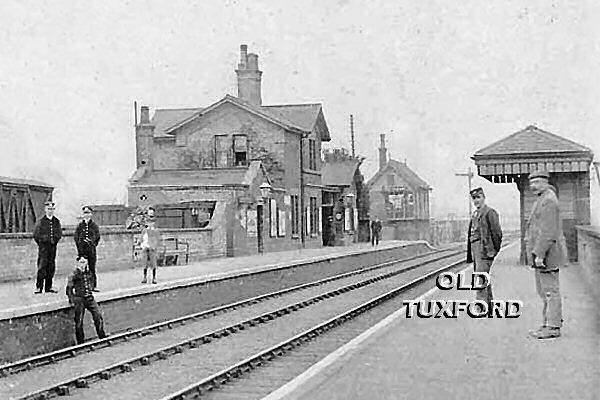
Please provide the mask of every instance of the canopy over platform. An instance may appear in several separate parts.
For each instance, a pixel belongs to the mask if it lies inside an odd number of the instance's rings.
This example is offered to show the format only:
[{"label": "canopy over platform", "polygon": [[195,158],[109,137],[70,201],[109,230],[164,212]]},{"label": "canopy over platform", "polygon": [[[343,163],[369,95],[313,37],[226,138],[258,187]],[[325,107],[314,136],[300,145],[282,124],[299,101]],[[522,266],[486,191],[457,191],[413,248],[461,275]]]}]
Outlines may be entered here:
[{"label": "canopy over platform", "polygon": [[528,263],[524,241],[526,225],[535,197],[529,188],[528,175],[534,171],[545,170],[550,173],[550,182],[556,187],[559,198],[563,228],[567,242],[569,260],[577,261],[577,249],[575,225],[585,225],[590,223],[590,189],[589,178],[590,164],[593,158],[593,152],[588,148],[570,140],[530,125],[476,152],[472,157],[477,167],[478,174],[493,183],[516,183],[520,193],[521,233],[521,262]]}]

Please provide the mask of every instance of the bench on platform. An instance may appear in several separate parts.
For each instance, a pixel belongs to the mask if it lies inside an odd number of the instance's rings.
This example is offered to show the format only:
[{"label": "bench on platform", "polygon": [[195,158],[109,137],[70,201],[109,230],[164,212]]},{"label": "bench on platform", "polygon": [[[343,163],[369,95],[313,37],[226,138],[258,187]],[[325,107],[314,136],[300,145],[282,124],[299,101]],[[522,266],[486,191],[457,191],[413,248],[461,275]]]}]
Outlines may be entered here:
[{"label": "bench on platform", "polygon": [[[157,251],[157,265],[161,266],[178,265],[180,260],[182,260],[185,256],[185,264],[188,264],[189,260],[190,247],[189,242],[183,239],[170,237],[163,239],[163,245]],[[140,260],[142,250],[141,245],[141,237],[138,236],[134,237],[134,242],[132,246],[132,257],[134,261]]]}]

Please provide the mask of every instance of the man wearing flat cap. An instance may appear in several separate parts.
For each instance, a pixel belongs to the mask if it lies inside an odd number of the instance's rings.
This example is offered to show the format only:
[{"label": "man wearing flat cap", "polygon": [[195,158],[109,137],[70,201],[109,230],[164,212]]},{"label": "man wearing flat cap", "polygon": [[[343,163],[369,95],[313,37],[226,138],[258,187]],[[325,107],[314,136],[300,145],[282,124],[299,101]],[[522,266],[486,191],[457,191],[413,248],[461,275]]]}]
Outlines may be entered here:
[{"label": "man wearing flat cap", "polygon": [[537,330],[530,332],[530,336],[539,339],[543,339],[559,337],[562,324],[562,307],[559,286],[559,267],[566,264],[566,258],[563,233],[558,200],[556,194],[549,183],[549,174],[544,171],[538,171],[529,175],[529,182],[531,189],[536,196],[536,200],[534,204],[528,221],[526,238],[527,252],[531,257],[532,265],[535,271],[536,291],[543,301],[542,320],[542,326]]},{"label": "man wearing flat cap", "polygon": [[62,237],[62,229],[61,224],[58,218],[54,216],[55,204],[51,201],[44,202],[45,214],[37,222],[34,229],[33,236],[34,240],[38,246],[37,272],[36,289],[35,293],[40,294],[43,290],[47,293],[58,293],[53,288],[53,279],[56,267],[56,262],[55,264],[57,244]]},{"label": "man wearing flat cap", "polygon": [[100,233],[99,228],[96,223],[92,220],[93,209],[89,206],[84,206],[82,209],[82,220],[78,225],[75,232],[74,237],[79,256],[85,256],[88,261],[88,265],[91,277],[91,287],[93,291],[97,291],[97,283],[96,266],[97,256],[96,249],[100,240]]},{"label": "man wearing flat cap", "polygon": [[[467,263],[474,263],[474,272],[485,272],[489,274],[494,259],[500,250],[502,241],[502,231],[498,214],[494,209],[486,205],[483,189],[479,187],[470,191],[471,197],[476,209],[472,216],[468,229],[467,252]],[[488,305],[487,309],[488,315],[492,316],[492,307],[493,295],[491,281],[486,288],[476,290],[476,300],[484,301]]]}]

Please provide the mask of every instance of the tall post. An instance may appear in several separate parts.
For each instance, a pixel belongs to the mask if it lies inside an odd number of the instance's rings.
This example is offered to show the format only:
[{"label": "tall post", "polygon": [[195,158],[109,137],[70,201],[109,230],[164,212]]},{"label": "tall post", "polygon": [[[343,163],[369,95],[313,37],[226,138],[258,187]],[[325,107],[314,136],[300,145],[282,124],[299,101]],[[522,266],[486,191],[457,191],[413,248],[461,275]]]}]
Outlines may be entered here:
[{"label": "tall post", "polygon": [[352,156],[354,159],[355,155],[355,140],[354,131],[353,116],[354,115],[350,114],[350,123],[351,141],[351,148]]},{"label": "tall post", "polygon": [[468,185],[469,193],[468,197],[469,211],[468,217],[470,218],[472,214],[472,203],[470,197],[470,193],[472,189],[472,179],[474,176],[473,171],[472,173],[471,167],[469,167],[466,173],[455,173],[456,176],[463,176],[468,178]]}]

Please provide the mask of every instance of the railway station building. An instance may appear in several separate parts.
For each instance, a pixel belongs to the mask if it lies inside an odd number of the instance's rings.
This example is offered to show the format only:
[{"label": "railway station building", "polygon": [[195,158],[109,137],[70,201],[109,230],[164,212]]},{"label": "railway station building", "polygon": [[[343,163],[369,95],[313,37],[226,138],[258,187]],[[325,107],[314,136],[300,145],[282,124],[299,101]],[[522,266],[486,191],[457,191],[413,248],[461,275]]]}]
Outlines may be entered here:
[{"label": "railway station building", "polygon": [[[210,225],[226,227],[223,237],[212,240],[226,241],[227,256],[239,255],[322,245],[322,219],[321,144],[331,139],[321,104],[298,104],[266,105],[262,103],[261,85],[262,75],[258,65],[258,56],[247,52],[247,46],[240,47],[240,60],[237,70],[238,97],[227,95],[209,106],[183,109],[157,109],[151,118],[147,105],[141,108],[140,120],[136,125],[136,158],[137,168],[130,180],[128,191],[128,206],[152,205],[163,210],[166,205],[189,204],[186,215],[197,215],[210,220]],[[195,211],[194,203],[202,203],[202,212]]]},{"label": "railway station building", "polygon": [[430,216],[430,207],[429,194],[432,188],[408,166],[406,162],[401,162],[387,157],[387,150],[385,144],[385,136],[383,133],[380,137],[381,142],[379,150],[379,170],[368,182],[370,205],[370,218],[379,217],[382,222],[382,240],[417,240],[429,238]]}]

